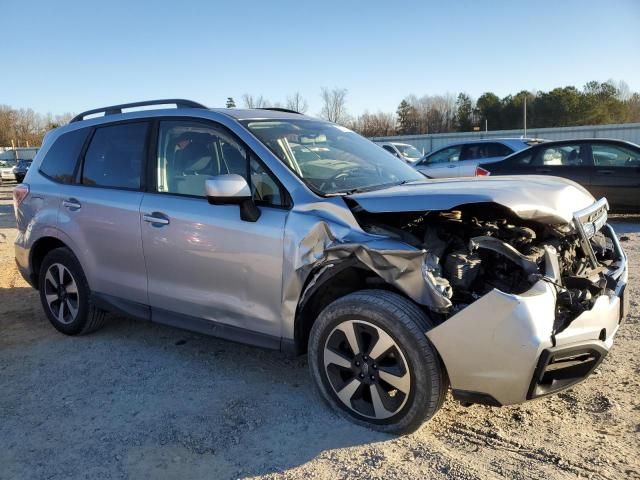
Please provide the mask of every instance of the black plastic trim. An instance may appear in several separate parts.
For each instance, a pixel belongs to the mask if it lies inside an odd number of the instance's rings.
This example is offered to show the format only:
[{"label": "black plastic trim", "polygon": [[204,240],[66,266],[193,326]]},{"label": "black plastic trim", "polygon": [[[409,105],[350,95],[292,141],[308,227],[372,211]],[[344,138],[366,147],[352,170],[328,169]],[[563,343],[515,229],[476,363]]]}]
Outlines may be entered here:
[{"label": "black plastic trim", "polygon": [[280,350],[281,344],[281,338],[209,320],[178,313],[162,309],[154,308],[151,319],[154,323],[158,323],[183,329],[240,343],[276,350]]},{"label": "black plastic trim", "polygon": [[84,120],[86,116],[99,113],[104,113],[105,116],[123,113],[121,109],[158,105],[166,105],[175,104],[177,109],[184,108],[197,108],[206,109],[207,107],[197,102],[184,99],[157,99],[159,100],[154,100],[135,102],[110,106],[85,111],[73,117],[69,123],[72,123]]},{"label": "black plastic trim", "polygon": [[92,292],[91,299],[96,306],[104,310],[121,314],[140,320],[149,321],[224,339],[236,342],[276,350],[281,350],[285,352],[295,352],[294,341],[290,340],[213,321],[157,308],[152,308],[148,305],[97,292]]},{"label": "black plastic trim", "polygon": [[[555,393],[570,387],[584,380],[597,368],[607,355],[608,350],[604,348],[602,342],[591,342],[577,345],[554,347],[543,350],[540,356],[533,375],[526,397],[529,400]],[[560,373],[558,378],[554,379],[548,384],[543,384],[544,376],[548,371],[548,367],[555,358],[564,356],[579,355],[582,354],[593,355],[595,360],[555,370]]]},{"label": "black plastic trim", "polygon": [[151,321],[151,308],[147,305],[135,302],[110,295],[96,292],[92,292],[91,299],[95,306],[101,309],[135,318],[140,320]]}]

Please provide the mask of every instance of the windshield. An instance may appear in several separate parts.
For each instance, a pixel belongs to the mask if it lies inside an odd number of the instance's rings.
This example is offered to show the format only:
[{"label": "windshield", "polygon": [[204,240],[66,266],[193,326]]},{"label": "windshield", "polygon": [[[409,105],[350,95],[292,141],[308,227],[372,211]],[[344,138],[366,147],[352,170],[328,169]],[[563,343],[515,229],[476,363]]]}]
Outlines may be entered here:
[{"label": "windshield", "polygon": [[395,146],[400,152],[403,156],[407,158],[412,160],[416,160],[421,159],[423,155],[418,149],[413,146],[409,145],[394,144]]},{"label": "windshield", "polygon": [[249,120],[242,123],[312,189],[322,194],[351,193],[382,188],[389,186],[424,180],[424,176],[400,160],[391,156],[377,145],[346,128],[328,122],[309,120]]}]

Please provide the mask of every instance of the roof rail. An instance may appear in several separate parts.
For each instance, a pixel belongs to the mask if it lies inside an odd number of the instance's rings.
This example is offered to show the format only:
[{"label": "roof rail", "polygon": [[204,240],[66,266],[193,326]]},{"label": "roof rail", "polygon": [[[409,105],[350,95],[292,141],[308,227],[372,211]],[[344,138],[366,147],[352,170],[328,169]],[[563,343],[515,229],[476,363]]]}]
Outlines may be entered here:
[{"label": "roof rail", "polygon": [[279,111],[277,112],[291,113],[303,115],[302,113],[291,109],[276,107],[263,107],[259,108],[256,108],[262,110]]},{"label": "roof rail", "polygon": [[161,99],[157,100],[152,100],[109,106],[90,110],[83,112],[75,116],[69,123],[73,123],[79,121],[84,120],[86,116],[104,112],[104,116],[122,113],[122,109],[155,105],[164,105],[175,104],[177,108],[207,108],[207,107],[199,103],[190,100],[182,99]]}]

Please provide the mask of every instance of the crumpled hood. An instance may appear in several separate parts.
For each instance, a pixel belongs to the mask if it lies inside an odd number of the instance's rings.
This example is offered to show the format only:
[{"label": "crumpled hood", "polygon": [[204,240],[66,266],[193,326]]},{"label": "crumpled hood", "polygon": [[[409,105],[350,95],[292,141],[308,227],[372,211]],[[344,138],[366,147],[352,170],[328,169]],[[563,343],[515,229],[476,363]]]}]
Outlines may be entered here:
[{"label": "crumpled hood", "polygon": [[357,202],[364,210],[373,213],[408,212],[413,211],[446,210],[465,204],[494,202],[508,208],[521,218],[552,224],[568,223],[573,219],[573,213],[594,203],[595,199],[587,190],[573,181],[557,177],[524,175],[522,176],[468,177],[456,179],[439,179],[397,186],[380,190],[353,194],[347,197]]}]

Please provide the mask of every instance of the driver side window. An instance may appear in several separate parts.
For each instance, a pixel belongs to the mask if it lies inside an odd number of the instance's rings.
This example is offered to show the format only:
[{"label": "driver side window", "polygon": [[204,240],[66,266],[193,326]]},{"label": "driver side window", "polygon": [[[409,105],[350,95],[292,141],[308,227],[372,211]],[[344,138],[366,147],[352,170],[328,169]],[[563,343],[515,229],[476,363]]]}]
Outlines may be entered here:
[{"label": "driver side window", "polygon": [[640,153],[633,151],[629,148],[612,144],[592,144],[592,153],[594,162],[597,167],[636,167],[640,166]]},{"label": "driver side window", "polygon": [[284,206],[282,190],[279,184],[265,169],[259,161],[228,133],[209,124],[192,121],[162,121],[159,128],[157,153],[156,186],[158,192],[201,197],[205,197],[205,181],[217,175],[236,174],[243,176],[249,185],[257,205]]}]

